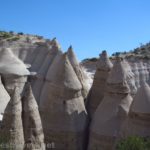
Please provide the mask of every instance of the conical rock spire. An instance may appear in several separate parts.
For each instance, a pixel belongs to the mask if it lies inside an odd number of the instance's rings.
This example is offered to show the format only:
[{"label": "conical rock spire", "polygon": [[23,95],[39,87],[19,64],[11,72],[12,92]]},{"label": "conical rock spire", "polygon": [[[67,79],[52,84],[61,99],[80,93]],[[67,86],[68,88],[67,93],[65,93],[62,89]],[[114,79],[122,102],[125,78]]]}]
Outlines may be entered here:
[{"label": "conical rock spire", "polygon": [[150,126],[149,128],[150,121],[150,117],[149,119],[150,113],[150,88],[148,84],[147,83],[143,83],[139,89],[138,89],[137,93],[134,98],[130,110],[128,119],[125,126],[124,133],[125,136],[136,136],[149,137],[150,135]]},{"label": "conical rock spire", "polygon": [[131,109],[132,112],[146,114],[150,114],[150,88],[148,84],[146,83],[144,84],[139,88],[137,93],[135,97],[134,98],[134,99]]},{"label": "conical rock spire", "polygon": [[106,51],[103,51],[100,55],[100,57],[97,63],[97,69],[109,71],[112,69],[113,65],[110,60],[108,56]]},{"label": "conical rock spire", "polygon": [[57,38],[53,38],[51,41],[52,48],[55,49],[59,49],[60,51],[61,46],[60,45],[56,39]]},{"label": "conical rock spire", "polygon": [[66,53],[65,54],[61,54],[57,55],[55,59],[49,69],[46,77],[46,81],[43,88],[40,103],[40,109],[42,122],[45,135],[46,142],[54,142],[57,147],[57,149],[68,150],[74,149],[75,150],[83,149],[85,132],[86,127],[87,113],[85,109],[83,97],[82,98],[81,91],[82,87],[67,56]]},{"label": "conical rock spire", "polygon": [[19,150],[23,150],[24,144],[23,123],[22,125],[22,105],[20,95],[18,89],[19,88],[15,88],[14,92],[11,96],[11,100],[9,102],[5,110],[2,122],[2,128],[1,135],[4,140],[6,140],[6,144],[10,145],[10,149]]},{"label": "conical rock spire", "polygon": [[25,150],[37,149],[38,150],[43,150],[45,149],[44,142],[44,136],[42,126],[41,120],[39,112],[37,103],[33,95],[31,87],[29,83],[28,82],[25,86],[24,96],[22,100],[23,102],[23,122],[24,126],[25,142]]},{"label": "conical rock spire", "polygon": [[[121,133],[121,129],[124,124],[128,114],[130,106],[132,102],[132,98],[129,93],[129,89],[128,85],[126,81],[126,77],[127,71],[122,64],[122,60],[117,60],[113,68],[110,73],[109,79],[107,82],[107,87],[106,92],[102,101],[97,108],[92,121],[90,131],[90,138],[89,143],[88,150],[93,150],[94,148],[108,150],[106,149],[112,150],[115,145],[116,140],[120,137]],[[117,79],[118,76],[118,81]]]},{"label": "conical rock spire", "polygon": [[87,78],[88,78],[79,64],[78,60],[77,59],[73,50],[72,46],[71,45],[68,49],[67,54],[69,60],[78,78],[82,86],[82,94],[84,98],[86,98],[88,94],[89,90],[89,87],[87,82]]},{"label": "conical rock spire", "polygon": [[64,86],[69,89],[78,90],[80,90],[82,88],[81,84],[78,79],[69,61],[67,57],[67,54],[66,53],[62,55],[60,54],[58,54],[58,56],[54,61],[52,65],[48,71],[46,78],[46,80],[47,80],[54,83],[59,84],[59,86]]},{"label": "conical rock spire", "polygon": [[107,91],[108,91],[112,93],[129,93],[130,91],[128,84],[127,86],[127,81],[128,73],[126,69],[125,67],[124,69],[123,59],[121,58],[117,58],[117,59],[111,72],[110,73],[110,74],[107,81],[107,86],[108,84]]},{"label": "conical rock spire", "polygon": [[4,48],[0,50],[0,73],[3,74],[7,74],[22,75],[20,76],[25,75],[29,75],[30,73],[27,69],[24,63],[16,57],[13,53],[10,48]]},{"label": "conical rock spire", "polygon": [[94,76],[94,79],[93,84],[89,93],[89,95],[87,101],[87,108],[90,115],[90,117],[92,117],[94,113],[96,110],[96,109],[102,100],[103,99],[106,88],[106,82],[111,70],[113,66],[113,65],[109,59],[108,55],[107,57],[107,52],[105,51],[103,51],[102,54],[101,54],[97,64],[97,68],[96,72]]}]

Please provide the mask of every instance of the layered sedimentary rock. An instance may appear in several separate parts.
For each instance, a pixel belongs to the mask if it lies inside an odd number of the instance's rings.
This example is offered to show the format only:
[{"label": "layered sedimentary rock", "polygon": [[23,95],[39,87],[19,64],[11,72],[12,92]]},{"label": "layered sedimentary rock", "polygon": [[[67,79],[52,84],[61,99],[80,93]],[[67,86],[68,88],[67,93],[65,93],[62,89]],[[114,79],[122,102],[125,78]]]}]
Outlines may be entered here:
[{"label": "layered sedimentary rock", "polygon": [[95,113],[91,124],[90,131],[90,136],[88,150],[113,150],[115,147],[115,143],[118,138],[119,138],[120,134],[120,130],[124,123],[127,117],[132,100],[132,97],[129,95],[130,91],[129,87],[126,80],[128,72],[127,71],[124,67],[124,65],[121,59],[118,59],[115,63],[107,82],[107,90],[105,95],[101,103],[98,107]]},{"label": "layered sedimentary rock", "polygon": [[145,73],[146,79],[147,84],[149,80],[149,73],[148,69],[149,71],[148,64],[146,63],[143,64],[144,66]]},{"label": "layered sedimentary rock", "polygon": [[137,63],[132,63],[132,67],[131,65],[132,69],[133,74],[134,73],[135,80],[135,84],[138,90],[139,86],[140,87],[139,74]]},{"label": "layered sedimentary rock", "polygon": [[19,88],[15,88],[14,92],[11,96],[11,100],[9,102],[5,110],[2,122],[1,137],[2,138],[1,143],[3,140],[3,144],[10,147],[7,149],[19,150],[23,150],[24,144],[23,123],[22,125],[22,107],[20,95],[18,89]]},{"label": "layered sedimentary rock", "polygon": [[46,81],[43,88],[41,96],[40,106],[40,110],[43,127],[45,135],[46,143],[50,143],[54,142],[55,144],[55,149],[58,150],[83,150],[84,146],[84,138],[86,126],[87,117],[87,113],[85,109],[84,102],[81,91],[82,90],[82,86],[76,75],[73,68],[68,59],[67,54],[58,54],[49,69],[46,77]]},{"label": "layered sedimentary rock", "polygon": [[140,81],[139,79],[140,83],[140,87],[143,83],[146,83],[146,75],[145,68],[143,64],[143,62],[141,62],[139,63],[138,64],[139,77]]},{"label": "layered sedimentary rock", "polygon": [[23,124],[24,128],[25,146],[25,150],[43,150],[45,149],[44,140],[44,136],[42,126],[41,120],[39,112],[37,103],[33,95],[31,87],[29,83],[28,82],[25,86],[25,88],[24,95],[22,99],[23,107]]},{"label": "layered sedimentary rock", "polygon": [[72,66],[80,82],[82,86],[82,94],[85,99],[86,99],[89,91],[89,87],[87,82],[86,79],[88,78],[84,72],[82,68],[79,64],[76,57],[74,52],[73,51],[72,46],[70,46],[67,52],[67,55]]},{"label": "layered sedimentary rock", "polygon": [[52,44],[51,48],[48,53],[37,74],[37,79],[35,79],[34,83],[32,85],[34,95],[37,102],[39,103],[42,89],[45,82],[45,79],[48,69],[51,65],[57,54],[61,54],[62,53],[60,49],[58,44],[57,44],[56,40],[52,40],[51,44],[52,42]]},{"label": "layered sedimentary rock", "polygon": [[0,114],[3,114],[6,107],[10,99],[10,97],[8,93],[4,87],[1,81],[1,76],[0,78]]},{"label": "layered sedimentary rock", "polygon": [[0,50],[0,73],[2,74],[3,82],[4,80],[4,85],[6,89],[9,94],[13,94],[12,93],[15,87],[18,87],[20,91],[20,93],[22,92],[24,85],[24,84],[27,80],[27,75],[31,74],[30,73],[27,68],[25,64],[18,58],[12,53],[11,49],[7,48],[4,48]]},{"label": "layered sedimentary rock", "polygon": [[101,55],[100,56],[99,60],[97,64],[97,68],[94,78],[93,84],[90,91],[87,102],[87,108],[90,115],[91,118],[93,114],[98,106],[101,102],[104,96],[104,95],[106,88],[106,82],[110,72],[113,66],[107,55],[106,51],[103,51]]},{"label": "layered sedimentary rock", "polygon": [[142,84],[140,88],[138,90],[136,95],[133,100],[133,102],[130,109],[128,120],[126,125],[126,129],[124,134],[127,136],[138,136],[149,137],[150,135],[150,88],[147,83],[143,84]]},{"label": "layered sedimentary rock", "polygon": [[9,75],[4,75],[2,76],[4,81],[4,86],[9,94],[11,95],[15,87],[19,87],[18,88],[20,92],[20,94],[22,94],[24,87],[24,86],[27,81],[27,76],[22,76],[7,74]]},{"label": "layered sedimentary rock", "polygon": [[134,73],[133,73],[131,68],[129,64],[126,60],[123,60],[124,67],[127,71],[127,78],[126,79],[129,86],[131,95],[134,96],[136,94],[137,90],[137,88],[135,82],[135,77]]}]

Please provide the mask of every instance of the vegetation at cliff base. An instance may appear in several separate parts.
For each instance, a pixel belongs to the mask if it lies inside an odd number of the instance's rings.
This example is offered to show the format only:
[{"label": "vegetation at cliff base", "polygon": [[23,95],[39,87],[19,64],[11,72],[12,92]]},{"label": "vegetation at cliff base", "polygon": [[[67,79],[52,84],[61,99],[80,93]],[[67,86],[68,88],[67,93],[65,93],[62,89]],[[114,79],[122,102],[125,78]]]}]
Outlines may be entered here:
[{"label": "vegetation at cliff base", "polygon": [[116,150],[150,150],[150,138],[146,138],[135,136],[131,136],[133,137],[129,137],[125,139],[119,141],[117,145]]}]

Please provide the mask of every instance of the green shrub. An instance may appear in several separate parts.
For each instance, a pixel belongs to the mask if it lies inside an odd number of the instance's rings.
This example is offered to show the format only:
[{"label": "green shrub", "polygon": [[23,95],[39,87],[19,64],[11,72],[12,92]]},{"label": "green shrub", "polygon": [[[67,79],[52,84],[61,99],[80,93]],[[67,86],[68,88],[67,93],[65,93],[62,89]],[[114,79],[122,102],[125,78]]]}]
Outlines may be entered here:
[{"label": "green shrub", "polygon": [[9,31],[9,33],[13,35],[15,33],[13,31]]},{"label": "green shrub", "polygon": [[18,32],[18,35],[24,35],[24,33],[22,32]]},{"label": "green shrub", "polygon": [[21,38],[14,36],[16,37],[8,38],[7,41],[16,41],[20,39]]},{"label": "green shrub", "polygon": [[150,142],[149,138],[145,138],[133,136],[134,137],[129,137],[126,139],[122,139],[124,140],[119,141],[116,147],[116,150],[150,150]]},{"label": "green shrub", "polygon": [[88,58],[81,61],[83,62],[87,62],[88,61],[95,62],[99,59],[97,58]]},{"label": "green shrub", "polygon": [[99,59],[96,58],[93,58],[89,59],[90,61],[95,62]]},{"label": "green shrub", "polygon": [[1,31],[0,34],[0,38],[2,38],[6,39],[12,37],[12,34],[9,33],[4,31]]}]

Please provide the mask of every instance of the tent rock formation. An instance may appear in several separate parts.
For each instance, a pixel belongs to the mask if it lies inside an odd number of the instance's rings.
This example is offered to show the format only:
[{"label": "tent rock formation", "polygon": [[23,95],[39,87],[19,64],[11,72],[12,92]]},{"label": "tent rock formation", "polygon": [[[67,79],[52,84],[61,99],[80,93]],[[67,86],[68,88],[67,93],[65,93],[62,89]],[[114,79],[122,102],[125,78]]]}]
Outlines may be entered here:
[{"label": "tent rock formation", "polygon": [[101,55],[100,56],[99,60],[97,64],[97,68],[94,78],[93,84],[89,93],[88,99],[87,102],[87,109],[90,116],[91,117],[92,117],[94,113],[96,110],[96,109],[101,102],[104,96],[105,91],[106,89],[106,85],[107,79],[111,70],[113,66],[113,65],[109,59],[106,52],[107,51],[103,51]]},{"label": "tent rock formation", "polygon": [[120,135],[120,130],[124,123],[127,118],[127,117],[132,100],[132,98],[129,94],[130,91],[126,80],[128,72],[127,71],[124,67],[122,59],[118,59],[114,65],[114,66],[107,81],[107,88],[106,93],[101,103],[98,107],[95,113],[91,124],[90,131],[90,136],[88,150],[102,150],[100,149],[107,150],[112,150],[114,149],[116,140],[119,139]]},{"label": "tent rock formation", "polygon": [[46,143],[53,142],[55,143],[56,147],[56,149],[67,150],[83,150],[84,148],[84,141],[85,131],[86,127],[87,113],[85,109],[84,102],[81,92],[82,86],[75,73],[68,59],[67,54],[58,54],[49,69],[46,78],[47,82],[45,82],[42,92],[41,97],[42,95],[42,99],[39,106],[40,108],[41,117],[46,141]]},{"label": "tent rock formation", "polygon": [[23,150],[24,144],[23,123],[22,125],[22,109],[21,98],[19,93],[18,88],[15,88],[14,92],[11,97],[11,99],[8,104],[5,110],[2,122],[1,137],[4,141],[4,143],[10,146],[10,149],[19,150]]}]

